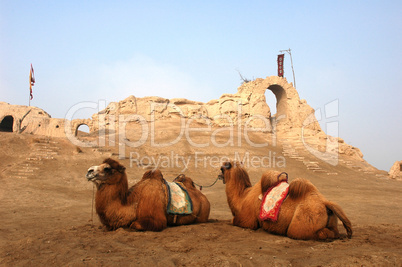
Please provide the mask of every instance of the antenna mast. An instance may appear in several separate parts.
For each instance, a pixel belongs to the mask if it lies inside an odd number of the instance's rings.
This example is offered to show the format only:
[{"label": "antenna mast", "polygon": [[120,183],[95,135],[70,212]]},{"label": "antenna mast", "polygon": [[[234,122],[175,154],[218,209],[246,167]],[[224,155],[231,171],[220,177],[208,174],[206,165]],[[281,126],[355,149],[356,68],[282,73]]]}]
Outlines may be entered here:
[{"label": "antenna mast", "polygon": [[281,50],[278,52],[286,52],[290,55],[291,65],[292,70],[293,74],[293,79],[294,81],[293,83],[295,90],[296,88],[295,75],[293,65],[292,57],[291,53],[291,49],[290,48],[287,50]]}]

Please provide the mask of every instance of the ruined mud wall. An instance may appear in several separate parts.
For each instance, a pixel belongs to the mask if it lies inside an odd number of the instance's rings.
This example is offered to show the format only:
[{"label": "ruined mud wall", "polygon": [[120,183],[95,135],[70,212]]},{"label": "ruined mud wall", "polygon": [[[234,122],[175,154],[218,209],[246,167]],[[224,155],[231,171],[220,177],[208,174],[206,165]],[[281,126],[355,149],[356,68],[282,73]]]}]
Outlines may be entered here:
[{"label": "ruined mud wall", "polygon": [[89,125],[90,130],[92,127],[92,119],[78,119],[70,121],[63,119],[53,118],[44,110],[33,106],[13,105],[4,102],[0,102],[0,130],[2,131],[18,133],[24,133],[49,136],[58,137],[66,137],[65,128],[66,124],[72,129],[72,133],[75,134],[79,126],[83,124]]},{"label": "ruined mud wall", "polygon": [[[202,122],[220,126],[237,125],[239,124],[255,128],[259,128],[264,131],[271,132],[276,129],[283,132],[292,131],[292,129],[300,128],[304,126],[309,129],[318,132],[322,130],[315,118],[307,125],[303,125],[307,117],[311,115],[314,111],[305,100],[300,100],[298,93],[291,83],[287,82],[286,78],[281,78],[276,76],[272,76],[265,79],[257,79],[244,84],[240,86],[235,94],[223,94],[219,99],[210,101],[206,103],[198,102],[185,99],[167,99],[159,97],[150,97],[138,98],[131,96],[119,102],[113,102],[109,104],[105,110],[93,115],[92,119],[93,123],[93,130],[98,130],[111,125],[118,127],[121,119],[132,114],[137,114],[139,119],[143,119],[149,121],[180,116],[186,118],[198,119],[202,124]],[[270,108],[266,102],[265,93],[266,90],[271,90],[277,98],[277,113],[275,117],[271,113]]]},{"label": "ruined mud wall", "polygon": [[[88,126],[91,133],[109,133],[118,132],[120,127],[125,127],[125,123],[134,121],[145,122],[170,118],[179,118],[192,119],[200,123],[222,127],[236,125],[244,127],[250,127],[263,132],[275,132],[277,136],[303,142],[307,140],[311,148],[318,149],[328,147],[328,142],[331,138],[323,132],[314,114],[314,109],[309,106],[305,100],[301,100],[295,88],[284,78],[276,76],[271,76],[264,79],[260,78],[241,85],[234,94],[224,94],[218,99],[204,103],[180,98],[172,99],[157,97],[147,97],[139,98],[131,96],[119,102],[112,102],[103,110],[98,113],[93,114],[92,119],[77,119],[69,121],[64,119],[53,119],[43,110],[35,107],[19,106],[0,102],[0,122],[4,121],[5,126],[12,124],[12,132],[36,134],[59,137],[70,137],[76,135],[79,126],[84,124]],[[363,156],[359,149],[346,144],[339,138],[335,138],[334,153],[340,153],[361,159]],[[271,114],[271,110],[266,101],[265,94],[266,90],[271,90],[276,98],[276,114]]]},{"label": "ruined mud wall", "polygon": [[[68,122],[70,126],[72,134],[75,134],[79,126],[84,124],[88,126],[91,133],[110,128],[118,129],[122,119],[135,120],[135,119],[149,121],[175,117],[191,118],[201,123],[219,126],[241,125],[260,129],[265,132],[271,132],[275,130],[279,132],[291,132],[302,127],[312,130],[313,134],[322,131],[314,116],[312,121],[308,125],[304,125],[306,118],[315,111],[304,100],[300,100],[298,93],[291,83],[287,83],[287,79],[274,76],[263,79],[257,79],[241,85],[235,94],[224,94],[218,99],[205,103],[183,99],[167,99],[159,97],[147,97],[139,98],[131,96],[119,102],[112,102],[102,111],[93,115],[92,119],[77,119]],[[0,106],[0,122],[7,116],[11,116],[13,121],[12,131],[55,136],[64,136],[66,120],[53,118],[41,109],[33,107],[10,105],[1,101]],[[275,117],[271,113],[270,108],[266,102],[265,95],[265,90],[271,90],[277,98],[277,113]]]},{"label": "ruined mud wall", "polygon": [[390,178],[395,179],[402,180],[402,161],[396,161],[391,168],[388,174]]}]

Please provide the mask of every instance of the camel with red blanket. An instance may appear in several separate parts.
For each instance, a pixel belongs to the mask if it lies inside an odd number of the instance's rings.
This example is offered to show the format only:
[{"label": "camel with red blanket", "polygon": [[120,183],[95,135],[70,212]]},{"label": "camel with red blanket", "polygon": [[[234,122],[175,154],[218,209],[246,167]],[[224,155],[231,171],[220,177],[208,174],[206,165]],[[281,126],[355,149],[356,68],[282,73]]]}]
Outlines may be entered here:
[{"label": "camel with red blanket", "polygon": [[349,220],[339,205],[326,199],[311,182],[305,179],[298,178],[294,180],[289,184],[287,197],[283,201],[278,216],[276,220],[260,220],[261,202],[259,196],[277,184],[287,180],[287,174],[275,171],[269,171],[263,174],[261,180],[253,186],[252,186],[247,172],[240,163],[234,162],[226,162],[222,165],[220,177],[226,185],[227,200],[233,215],[233,225],[245,228],[253,229],[262,228],[268,232],[287,236],[296,239],[314,239],[318,240],[333,239],[339,238],[339,233],[337,225],[337,217],[341,220],[347,232],[348,239],[352,237],[352,228]]}]

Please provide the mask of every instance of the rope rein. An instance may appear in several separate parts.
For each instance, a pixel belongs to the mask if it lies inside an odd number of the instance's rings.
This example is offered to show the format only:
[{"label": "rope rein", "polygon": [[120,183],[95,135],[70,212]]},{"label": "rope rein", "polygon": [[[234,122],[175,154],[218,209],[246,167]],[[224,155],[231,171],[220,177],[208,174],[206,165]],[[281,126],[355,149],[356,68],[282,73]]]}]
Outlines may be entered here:
[{"label": "rope rein", "polygon": [[[214,186],[219,179],[219,177],[217,177],[217,179],[210,185],[205,186],[201,185],[198,184],[193,181],[194,182],[192,183],[200,188],[199,190],[201,191],[203,187],[208,188]],[[185,177],[185,175],[184,174],[180,174],[173,180],[175,180],[181,177]]]},{"label": "rope rein", "polygon": [[93,219],[94,209],[94,205],[95,189],[95,184],[93,184],[93,192],[92,203],[91,207],[92,205],[91,209],[92,207],[91,216],[91,224],[93,227]]},{"label": "rope rein", "polygon": [[200,188],[200,192],[202,189],[203,188],[208,188],[214,186],[219,179],[219,176],[211,185],[207,185],[207,186],[200,185],[194,182],[194,184]]}]

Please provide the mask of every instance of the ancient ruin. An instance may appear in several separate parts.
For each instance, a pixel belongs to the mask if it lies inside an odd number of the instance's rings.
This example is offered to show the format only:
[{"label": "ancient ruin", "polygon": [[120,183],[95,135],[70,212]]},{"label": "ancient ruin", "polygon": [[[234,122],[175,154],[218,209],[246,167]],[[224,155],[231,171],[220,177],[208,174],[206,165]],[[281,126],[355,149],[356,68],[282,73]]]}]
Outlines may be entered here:
[{"label": "ancient ruin", "polygon": [[389,174],[389,177],[393,179],[402,179],[402,161],[396,161],[391,168],[388,174]]},{"label": "ancient ruin", "polygon": [[[135,120],[145,122],[170,118],[178,118],[193,119],[200,123],[221,127],[232,125],[238,125],[269,133],[273,133],[279,137],[290,139],[296,142],[302,142],[306,148],[311,150],[342,154],[352,157],[357,160],[363,161],[363,156],[359,149],[346,144],[342,139],[324,134],[314,114],[314,109],[307,104],[306,100],[301,99],[292,84],[287,82],[286,78],[281,78],[277,76],[271,76],[264,79],[260,78],[241,85],[234,94],[223,94],[220,98],[206,103],[182,99],[167,99],[155,96],[139,98],[130,96],[119,102],[112,102],[103,110],[92,115],[92,119],[76,119],[70,120],[53,118],[40,108],[14,105],[0,102],[0,131],[37,134],[52,137],[66,137],[72,140],[77,134],[78,128],[82,125],[88,125],[91,134],[110,132],[111,129],[117,131],[127,122]],[[271,90],[276,98],[276,114],[272,114],[265,97],[266,90]]]},{"label": "ancient ruin", "polygon": [[[194,118],[207,120],[215,125],[222,126],[230,124],[241,124],[250,127],[261,128],[272,133],[273,127],[282,132],[289,131],[293,128],[301,128],[307,117],[314,112],[305,100],[301,100],[295,88],[286,79],[274,76],[264,79],[260,78],[241,85],[236,94],[224,94],[218,99],[205,103],[183,99],[167,99],[159,97],[150,97],[138,98],[134,96],[130,96],[119,102],[112,102],[102,111],[93,115],[91,120],[74,120],[70,121],[74,134],[80,125],[86,124],[92,133],[108,126],[113,119],[118,128],[120,115],[138,114],[148,121],[176,116],[181,116],[185,118]],[[2,131],[25,132],[54,136],[63,136],[65,120],[61,119],[54,119],[42,109],[33,107],[10,105],[1,101],[0,106],[0,116]],[[271,90],[276,97],[277,114],[272,114],[265,98],[265,90]],[[315,120],[306,127],[317,132],[322,132],[319,123]]]},{"label": "ancient ruin", "polygon": [[[198,102],[185,99],[167,99],[159,97],[150,97],[138,98],[131,96],[119,102],[113,102],[108,105],[106,109],[97,114],[92,117],[93,123],[92,130],[96,131],[108,125],[110,118],[115,119],[114,123],[118,124],[119,115],[138,114],[148,121],[176,116],[181,116],[185,118],[193,118],[207,121],[219,126],[225,126],[232,123],[235,125],[241,124],[250,127],[261,128],[272,133],[274,127],[279,131],[284,132],[289,131],[293,128],[302,128],[304,122],[314,111],[305,100],[301,100],[296,90],[291,83],[287,82],[286,78],[281,78],[277,76],[272,76],[265,79],[260,78],[243,84],[239,87],[237,93],[233,94],[224,94],[218,99],[210,101],[206,103]],[[271,114],[271,110],[266,101],[265,94],[265,90],[271,90],[276,97],[276,102],[277,114]],[[319,132],[322,130],[315,118],[306,128]]]}]

